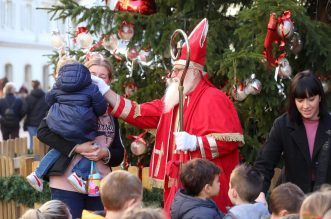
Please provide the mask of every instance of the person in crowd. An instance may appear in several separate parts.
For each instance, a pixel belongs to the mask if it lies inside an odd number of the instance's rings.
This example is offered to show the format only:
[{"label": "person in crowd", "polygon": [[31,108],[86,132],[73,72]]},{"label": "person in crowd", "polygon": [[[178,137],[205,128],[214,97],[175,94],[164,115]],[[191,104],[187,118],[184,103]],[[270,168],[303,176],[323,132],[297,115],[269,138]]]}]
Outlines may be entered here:
[{"label": "person in crowd", "polygon": [[331,191],[315,191],[307,196],[304,200],[300,209],[300,218],[304,219],[307,218],[312,219],[316,219],[323,218],[323,217],[327,212],[327,211],[331,209]]},{"label": "person in crowd", "polygon": [[204,158],[212,161],[218,166],[223,168],[220,174],[220,182],[222,186],[219,195],[214,199],[220,209],[225,212],[226,206],[231,204],[227,194],[230,173],[239,162],[239,143],[243,141],[242,128],[236,111],[232,102],[223,92],[213,86],[207,77],[207,73],[202,69],[205,63],[208,23],[207,19],[203,19],[195,28],[189,36],[190,56],[189,67],[184,81],[183,116],[183,131],[179,131],[178,116],[178,86],[183,73],[186,61],[186,43],[182,49],[178,60],[174,62],[173,69],[167,80],[167,88],[163,98],[140,104],[134,102],[120,96],[113,91],[101,80],[93,79],[110,104],[109,112],[114,116],[122,119],[126,122],[140,128],[146,129],[156,133],[154,148],[151,157],[149,173],[154,187],[164,188],[164,197],[165,209],[169,217],[170,208],[175,192],[170,192],[178,189],[173,182],[179,180],[177,174],[179,167],[178,162],[185,162],[190,158]]},{"label": "person in crowd", "polygon": [[331,126],[331,116],[328,111],[324,92],[320,81],[315,74],[308,70],[297,73],[291,82],[288,97],[288,111],[275,120],[264,146],[263,146],[255,163],[255,167],[264,175],[264,183],[260,199],[264,199],[270,185],[270,182],[274,174],[274,170],[283,156],[284,164],[284,175],[283,177],[285,182],[291,182],[299,186],[304,193],[309,193],[318,189],[324,183],[331,183],[331,166],[330,157],[331,151],[328,146],[330,144]]},{"label": "person in crowd", "polygon": [[209,160],[196,158],[182,165],[180,172],[180,178],[183,188],[178,191],[173,201],[171,206],[170,213],[172,219],[183,219],[206,218],[221,219],[224,215],[219,210],[216,203],[211,199],[217,196],[220,190],[220,179],[219,181],[220,168],[210,161]]},{"label": "person in crowd", "polygon": [[149,207],[145,208],[138,208],[132,207],[134,208],[130,208],[124,212],[123,216],[119,219],[166,219],[166,218],[162,209],[158,208],[153,208]]},{"label": "person in crowd", "polygon": [[2,98],[4,96],[3,91],[4,86],[5,86],[8,81],[8,78],[6,77],[4,77],[0,79],[0,98]]},{"label": "person in crowd", "polygon": [[47,114],[49,107],[45,100],[45,93],[40,87],[40,82],[37,80],[32,80],[32,89],[25,99],[26,115],[23,126],[25,131],[28,131],[30,139],[29,149],[32,153],[33,147],[33,138],[37,133],[37,129],[41,121]]},{"label": "person in crowd", "polygon": [[[107,112],[98,118],[97,131],[97,135],[94,141],[89,141],[81,144],[76,144],[75,142],[66,140],[61,136],[51,131],[51,130],[47,125],[45,118],[41,123],[38,129],[37,136],[41,141],[53,148],[58,150],[61,154],[60,158],[55,163],[49,170],[47,174],[51,191],[52,199],[56,199],[61,200],[67,204],[74,218],[80,218],[82,213],[83,209],[94,211],[103,210],[103,207],[100,196],[92,197],[87,194],[78,193],[67,180],[77,162],[83,157],[96,162],[96,166],[102,178],[111,171],[111,167],[117,166],[123,161],[124,149],[120,135],[120,133],[118,121],[111,116]],[[110,83],[112,76],[112,66],[108,60],[101,56],[93,56],[84,64],[92,74],[103,79],[107,84]],[[97,147],[94,146],[94,142],[99,146]]]},{"label": "person in crowd", "polygon": [[253,219],[258,219],[268,217],[269,213],[267,208],[264,203],[255,202],[256,198],[258,197],[263,185],[263,178],[262,174],[249,164],[241,164],[235,168],[231,174],[228,194],[231,200],[235,207],[230,208],[228,212],[224,217],[224,219],[244,219],[248,218]]},{"label": "person in crowd", "polygon": [[271,211],[271,215],[270,219],[280,219],[284,217],[285,215],[294,214],[299,214],[300,208],[305,196],[304,192],[296,185],[292,183],[288,182],[278,186],[271,191],[271,193],[269,201],[269,206]]},{"label": "person in crowd", "polygon": [[11,82],[7,82],[3,89],[4,97],[0,99],[0,114],[1,118],[0,119],[1,129],[3,140],[13,139],[19,137],[20,122],[23,117],[24,117],[25,113],[25,108],[21,99],[14,96],[16,90],[15,85]]},{"label": "person in crowd", "polygon": [[[117,219],[122,217],[124,212],[129,208],[141,208],[143,195],[143,188],[140,179],[136,176],[126,171],[122,170],[117,170],[107,175],[101,182],[101,190],[100,188],[102,202],[106,211],[105,216],[106,219]],[[84,211],[82,219],[87,219],[85,218],[91,217],[96,214],[91,213]]]},{"label": "person in crowd", "polygon": [[[91,75],[89,71],[84,65],[77,62],[72,64],[70,59],[69,63],[63,62],[63,66],[59,68],[59,75],[51,91],[46,94],[46,101],[50,108],[46,118],[47,125],[53,132],[63,137],[67,140],[80,144],[89,141],[93,141],[97,134],[97,118],[105,113],[107,108],[107,104],[105,100],[98,90],[97,86],[91,83]],[[44,156],[36,170],[26,177],[28,181],[37,191],[42,191],[43,187],[43,179],[49,169],[56,161],[60,157],[60,153],[57,149],[52,149]],[[89,175],[91,167],[91,159],[83,158],[74,166],[72,174],[68,177],[68,181],[78,192],[86,194],[86,181]]]},{"label": "person in crowd", "polygon": [[24,213],[20,219],[72,219],[72,216],[66,204],[61,201],[57,200],[52,200],[45,203],[40,207],[36,209],[30,209]]},{"label": "person in crowd", "polygon": [[16,96],[21,98],[24,99],[25,99],[29,92],[28,88],[23,84],[19,89],[17,93],[16,92]]}]

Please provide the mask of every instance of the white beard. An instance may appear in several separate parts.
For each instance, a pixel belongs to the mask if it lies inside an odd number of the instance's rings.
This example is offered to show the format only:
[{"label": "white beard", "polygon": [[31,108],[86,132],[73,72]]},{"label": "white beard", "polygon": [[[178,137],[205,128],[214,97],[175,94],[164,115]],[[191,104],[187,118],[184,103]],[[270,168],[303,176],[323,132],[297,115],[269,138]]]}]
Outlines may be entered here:
[{"label": "white beard", "polygon": [[[179,83],[180,79],[176,78],[171,78],[167,79],[167,86],[164,97],[163,101],[164,103],[164,107],[163,112],[166,113],[173,109],[179,102],[179,90],[178,92]],[[193,86],[194,86],[193,82],[194,78],[193,72],[186,72],[188,73],[185,78],[183,86],[184,86],[183,96],[184,96],[189,92],[190,92]]]}]

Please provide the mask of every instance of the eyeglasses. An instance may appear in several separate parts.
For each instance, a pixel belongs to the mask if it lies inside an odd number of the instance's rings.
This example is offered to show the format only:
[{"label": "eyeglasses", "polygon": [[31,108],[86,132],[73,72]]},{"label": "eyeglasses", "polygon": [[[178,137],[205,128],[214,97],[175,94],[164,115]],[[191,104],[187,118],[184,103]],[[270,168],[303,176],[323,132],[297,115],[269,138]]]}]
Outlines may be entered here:
[{"label": "eyeglasses", "polygon": [[167,74],[167,78],[173,78],[180,74],[180,73],[184,71],[184,69],[179,69],[175,68],[173,69],[172,69],[170,73]]}]

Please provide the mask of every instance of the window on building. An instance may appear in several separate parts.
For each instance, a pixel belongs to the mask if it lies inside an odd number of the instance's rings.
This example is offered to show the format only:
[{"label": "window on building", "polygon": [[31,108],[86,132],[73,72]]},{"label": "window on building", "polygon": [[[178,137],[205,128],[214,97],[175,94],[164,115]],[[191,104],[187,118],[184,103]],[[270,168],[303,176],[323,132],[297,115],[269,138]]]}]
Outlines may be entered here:
[{"label": "window on building", "polygon": [[5,16],[5,25],[10,28],[14,28],[15,20],[15,14],[14,5],[12,0],[6,0],[5,3],[5,8],[4,6],[5,14],[4,12]]},{"label": "window on building", "polygon": [[5,67],[5,78],[6,76],[9,81],[13,81],[13,68],[12,64],[6,64]]},{"label": "window on building", "polygon": [[29,90],[31,89],[32,73],[32,68],[30,64],[26,64],[28,65],[25,65],[24,72],[24,81],[27,85]]},{"label": "window on building", "polygon": [[42,85],[44,90],[48,90],[50,89],[50,85],[49,80],[50,74],[49,65],[44,65],[43,68],[43,72]]}]

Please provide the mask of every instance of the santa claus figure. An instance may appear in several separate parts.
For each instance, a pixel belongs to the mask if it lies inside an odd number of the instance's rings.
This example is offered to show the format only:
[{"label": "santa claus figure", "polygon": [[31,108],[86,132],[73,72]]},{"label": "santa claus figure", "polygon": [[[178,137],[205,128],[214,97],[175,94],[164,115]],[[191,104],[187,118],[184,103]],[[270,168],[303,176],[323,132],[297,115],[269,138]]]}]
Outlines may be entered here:
[{"label": "santa claus figure", "polygon": [[180,154],[185,152],[187,159],[201,158],[210,160],[222,169],[219,177],[221,186],[219,195],[214,199],[219,208],[226,213],[226,206],[232,206],[227,194],[230,174],[239,161],[239,154],[238,145],[244,142],[241,125],[236,111],[232,102],[223,92],[213,86],[208,79],[208,74],[204,70],[208,25],[207,19],[203,19],[194,29],[188,37],[191,52],[189,67],[184,82],[183,120],[184,122],[183,131],[179,131],[178,118],[178,86],[185,66],[187,45],[183,46],[180,57],[174,64],[173,69],[167,80],[167,88],[163,97],[150,102],[139,104],[118,95],[101,81],[95,82],[112,107],[111,114],[122,119],[126,122],[141,128],[155,133],[155,142],[150,163],[150,176],[153,186],[163,188],[164,192],[165,209],[168,213],[174,195],[169,192],[174,183],[180,185],[178,178],[175,174],[179,167],[178,162],[182,162]]}]

